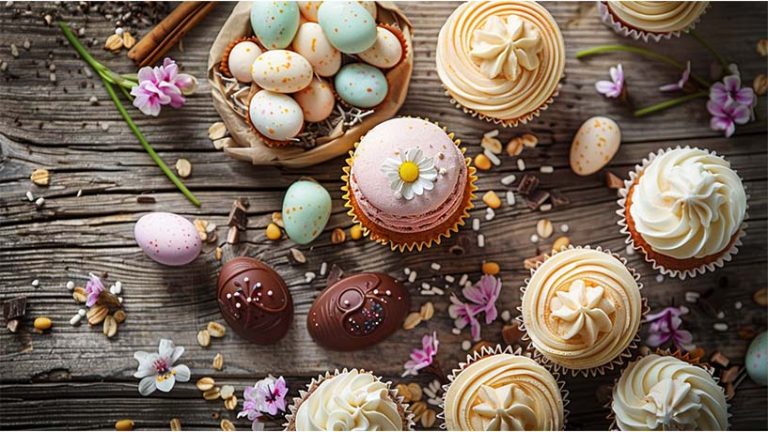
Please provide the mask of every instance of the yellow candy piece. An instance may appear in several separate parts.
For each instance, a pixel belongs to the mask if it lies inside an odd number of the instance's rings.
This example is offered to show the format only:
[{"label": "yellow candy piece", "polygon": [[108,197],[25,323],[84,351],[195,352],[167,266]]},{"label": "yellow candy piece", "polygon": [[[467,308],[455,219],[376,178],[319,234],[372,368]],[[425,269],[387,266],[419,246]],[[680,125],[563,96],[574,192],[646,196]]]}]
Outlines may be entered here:
[{"label": "yellow candy piece", "polygon": [[266,231],[266,235],[269,240],[273,240],[274,241],[278,240],[282,237],[282,233],[280,229],[276,224],[272,223],[271,223],[267,226]]},{"label": "yellow candy piece", "polygon": [[399,168],[399,176],[404,182],[411,183],[417,180],[419,176],[419,168],[417,164],[411,161],[406,161],[401,164]]}]

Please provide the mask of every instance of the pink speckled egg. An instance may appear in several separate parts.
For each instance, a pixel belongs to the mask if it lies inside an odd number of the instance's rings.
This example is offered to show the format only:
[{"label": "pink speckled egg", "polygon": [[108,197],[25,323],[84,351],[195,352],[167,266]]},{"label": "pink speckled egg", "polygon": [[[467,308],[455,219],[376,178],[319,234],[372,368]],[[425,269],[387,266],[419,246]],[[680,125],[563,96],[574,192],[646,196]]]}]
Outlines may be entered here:
[{"label": "pink speckled egg", "polygon": [[171,266],[179,266],[187,264],[194,260],[201,253],[202,243],[195,227],[189,220],[176,214],[164,212],[154,212],[141,217],[135,225],[134,233],[136,241],[147,256],[160,263]]}]

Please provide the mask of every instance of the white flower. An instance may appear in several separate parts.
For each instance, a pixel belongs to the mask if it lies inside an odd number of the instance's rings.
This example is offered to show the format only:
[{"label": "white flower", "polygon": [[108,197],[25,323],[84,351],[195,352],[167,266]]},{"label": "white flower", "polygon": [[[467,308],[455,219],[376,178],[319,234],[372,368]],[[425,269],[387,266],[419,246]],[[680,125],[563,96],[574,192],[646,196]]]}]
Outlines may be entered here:
[{"label": "white flower", "polygon": [[182,382],[186,382],[190,380],[191,373],[189,368],[184,365],[172,366],[180,358],[184,351],[184,347],[175,347],[174,343],[167,339],[161,339],[159,346],[159,353],[150,353],[139,351],[134,354],[134,358],[139,362],[138,370],[133,376],[141,379],[138,388],[141,395],[146,396],[152,393],[157,389],[163,392],[169,392],[173,387],[176,381]]},{"label": "white flower", "polygon": [[417,195],[422,195],[425,190],[432,190],[438,175],[433,158],[424,157],[422,151],[418,148],[412,148],[404,152],[400,151],[397,158],[389,158],[385,160],[381,167],[382,172],[387,176],[391,187],[397,197],[409,200],[413,198]]}]

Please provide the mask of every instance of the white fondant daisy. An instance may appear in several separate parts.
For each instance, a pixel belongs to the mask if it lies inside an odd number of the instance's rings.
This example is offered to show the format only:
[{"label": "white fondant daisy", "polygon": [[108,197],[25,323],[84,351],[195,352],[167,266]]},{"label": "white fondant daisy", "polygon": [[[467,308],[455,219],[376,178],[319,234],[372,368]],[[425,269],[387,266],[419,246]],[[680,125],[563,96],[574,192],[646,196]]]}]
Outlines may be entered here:
[{"label": "white fondant daisy", "polygon": [[417,195],[422,195],[425,190],[432,190],[438,175],[433,158],[425,157],[419,148],[411,148],[404,152],[400,151],[397,158],[389,158],[385,160],[381,167],[382,172],[387,176],[393,191],[398,198],[412,199]]}]

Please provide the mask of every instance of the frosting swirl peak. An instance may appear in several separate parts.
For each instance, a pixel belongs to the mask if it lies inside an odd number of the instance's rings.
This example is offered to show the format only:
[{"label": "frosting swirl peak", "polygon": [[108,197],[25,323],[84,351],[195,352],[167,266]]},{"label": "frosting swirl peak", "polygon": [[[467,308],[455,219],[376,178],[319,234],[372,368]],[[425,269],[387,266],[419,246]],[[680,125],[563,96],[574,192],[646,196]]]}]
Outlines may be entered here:
[{"label": "frosting swirl peak", "polygon": [[584,280],[579,279],[571,283],[567,290],[558,291],[550,303],[553,316],[565,322],[560,331],[561,336],[565,339],[572,339],[578,335],[588,344],[593,344],[600,332],[609,332],[613,326],[609,315],[615,312],[616,308],[611,301],[605,294],[605,290],[601,286],[587,287]]},{"label": "frosting swirl peak", "polygon": [[510,16],[503,18],[494,15],[489,17],[483,27],[474,31],[472,48],[469,55],[479,64],[481,70],[487,78],[491,79],[495,78],[503,73],[504,77],[513,81],[518,79],[521,67],[531,72],[538,67],[540,62],[538,55],[542,48],[542,39],[536,27],[516,16]]}]

